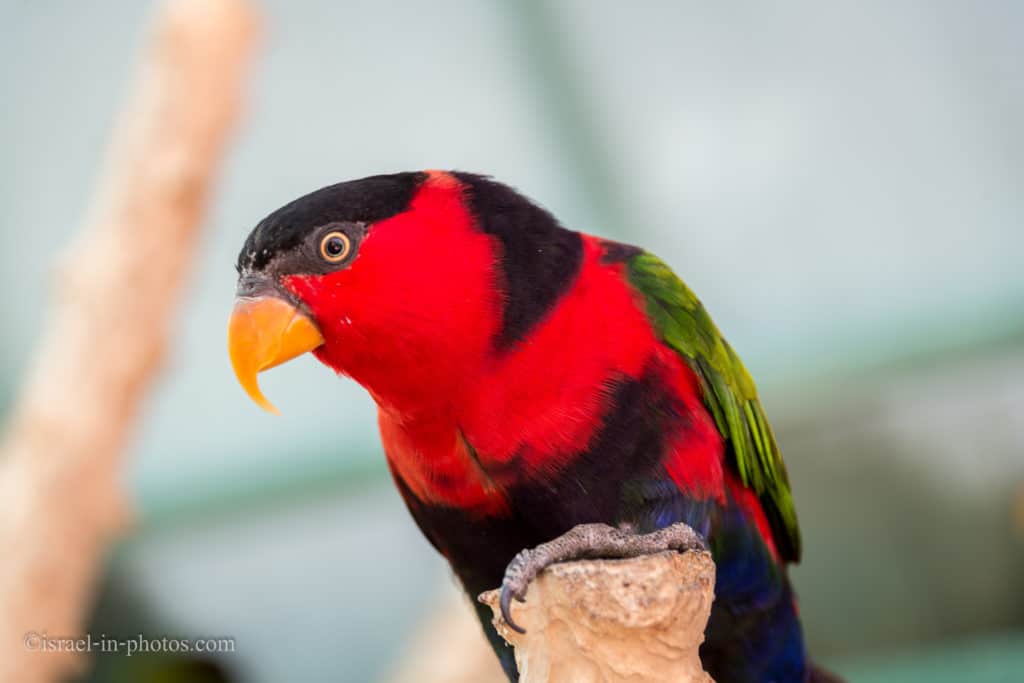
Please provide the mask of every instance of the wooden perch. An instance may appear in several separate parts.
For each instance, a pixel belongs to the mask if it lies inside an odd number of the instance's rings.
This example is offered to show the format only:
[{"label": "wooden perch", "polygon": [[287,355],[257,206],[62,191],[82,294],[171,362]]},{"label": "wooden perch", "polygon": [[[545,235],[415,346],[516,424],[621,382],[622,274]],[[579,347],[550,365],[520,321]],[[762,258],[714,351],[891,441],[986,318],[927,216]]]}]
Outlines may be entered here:
[{"label": "wooden perch", "polygon": [[524,635],[511,630],[501,618],[496,589],[480,597],[495,612],[494,624],[502,636],[513,645],[522,683],[708,683],[713,680],[703,670],[698,653],[713,601],[715,566],[708,552],[665,553],[624,560],[592,560],[555,564],[543,571],[529,587],[525,603],[513,603],[512,619],[527,630]]},{"label": "wooden perch", "polygon": [[223,150],[239,107],[241,84],[251,54],[256,21],[245,0],[168,0],[162,4],[127,106],[118,119],[106,167],[83,232],[63,258],[55,280],[56,298],[0,448],[0,594],[0,680],[28,683],[63,679],[84,661],[73,652],[38,651],[42,643],[25,636],[31,632],[51,638],[76,638],[92,604],[92,592],[110,545],[131,517],[120,485],[123,450],[143,400],[161,363],[181,286],[193,256],[200,223]]}]

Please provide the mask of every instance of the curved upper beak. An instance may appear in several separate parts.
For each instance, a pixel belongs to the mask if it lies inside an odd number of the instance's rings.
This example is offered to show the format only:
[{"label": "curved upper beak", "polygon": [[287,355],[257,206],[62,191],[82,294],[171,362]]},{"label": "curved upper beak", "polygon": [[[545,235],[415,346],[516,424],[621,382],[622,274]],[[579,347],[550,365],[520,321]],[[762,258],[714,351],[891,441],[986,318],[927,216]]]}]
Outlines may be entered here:
[{"label": "curved upper beak", "polygon": [[324,343],[323,336],[314,322],[294,305],[277,296],[268,294],[254,297],[242,296],[237,298],[229,323],[228,334],[228,348],[233,368],[239,383],[253,401],[266,410],[275,414],[279,412],[265,397],[259,387],[257,374],[315,349]]}]

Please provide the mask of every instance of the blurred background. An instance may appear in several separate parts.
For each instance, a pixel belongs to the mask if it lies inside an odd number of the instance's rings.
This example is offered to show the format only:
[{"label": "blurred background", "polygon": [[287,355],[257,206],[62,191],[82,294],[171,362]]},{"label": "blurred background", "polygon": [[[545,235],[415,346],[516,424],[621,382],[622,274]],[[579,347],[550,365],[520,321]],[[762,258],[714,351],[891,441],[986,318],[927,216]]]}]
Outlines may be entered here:
[{"label": "blurred background", "polygon": [[[235,383],[225,351],[225,326],[234,291],[234,256],[251,227],[274,208],[319,186],[375,173],[449,167],[492,174],[546,205],[569,227],[643,245],[662,256],[698,292],[757,380],[788,463],[805,538],[805,561],[793,571],[812,652],[851,681],[1011,681],[1024,677],[1024,112],[1024,5],[1016,2],[641,2],[521,2],[433,0],[430,4],[263,0],[264,38],[246,112],[218,186],[166,373],[133,443],[127,481],[141,514],[138,527],[112,556],[93,631],[236,638],[236,651],[215,657],[222,676],[244,682],[384,680],[400,664],[407,642],[453,584],[443,562],[420,536],[386,475],[371,400],[353,382],[335,381],[309,357],[262,379],[284,416],[272,419],[252,405]],[[78,228],[152,9],[147,2],[107,0],[92,2],[0,2],[0,74],[7,104],[0,114],[0,313],[0,415],[10,406],[43,318],[53,254]],[[121,658],[100,658],[90,680],[132,680]]]}]

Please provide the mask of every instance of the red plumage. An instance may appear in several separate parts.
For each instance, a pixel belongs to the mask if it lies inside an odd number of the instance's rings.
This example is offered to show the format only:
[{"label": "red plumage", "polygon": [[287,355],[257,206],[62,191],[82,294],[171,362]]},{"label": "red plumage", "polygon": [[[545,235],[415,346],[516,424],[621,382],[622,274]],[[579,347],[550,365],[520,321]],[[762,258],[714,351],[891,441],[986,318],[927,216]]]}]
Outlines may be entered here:
[{"label": "red plumage", "polygon": [[[365,240],[352,267],[322,276],[289,276],[287,285],[325,325],[325,345],[315,352],[321,361],[365,385],[378,402],[381,434],[390,463],[420,500],[488,513],[505,507],[502,482],[493,482],[484,470],[517,456],[526,468],[515,475],[540,480],[566,466],[566,459],[586,449],[607,409],[608,392],[594,391],[613,375],[638,379],[656,355],[666,369],[666,381],[701,426],[673,445],[665,469],[680,489],[698,498],[724,500],[721,438],[700,400],[696,380],[677,355],[657,340],[640,296],[630,287],[621,263],[604,261],[603,240],[583,235],[583,261],[575,284],[530,335],[528,342],[497,358],[489,345],[501,321],[500,275],[495,268],[502,244],[475,229],[458,183],[448,174],[436,173],[420,187],[408,210],[382,222]],[[466,457],[461,433],[474,448],[482,468]],[[386,258],[389,278],[378,278],[375,262]],[[434,261],[446,259],[445,277],[438,277]]]},{"label": "red plumage", "polygon": [[[364,385],[379,406],[379,427],[389,466],[409,509],[428,539],[446,556],[470,595],[499,585],[507,564],[518,551],[555,538],[581,523],[602,522],[646,532],[684,521],[706,537],[718,567],[715,604],[701,658],[719,681],[802,680],[808,670],[784,560],[798,557],[798,540],[779,536],[778,502],[740,480],[734,439],[710,413],[708,371],[668,344],[652,318],[650,291],[637,291],[635,257],[643,251],[563,229],[552,216],[503,185],[469,174],[431,172],[378,176],[324,188],[279,209],[254,229],[238,261],[244,292],[277,287],[314,320],[325,342],[313,352],[324,364]],[[309,254],[330,230],[341,230],[359,245],[339,267],[326,267]],[[510,654],[481,611],[482,624],[511,677],[516,670]],[[718,335],[709,318],[701,322]]]}]

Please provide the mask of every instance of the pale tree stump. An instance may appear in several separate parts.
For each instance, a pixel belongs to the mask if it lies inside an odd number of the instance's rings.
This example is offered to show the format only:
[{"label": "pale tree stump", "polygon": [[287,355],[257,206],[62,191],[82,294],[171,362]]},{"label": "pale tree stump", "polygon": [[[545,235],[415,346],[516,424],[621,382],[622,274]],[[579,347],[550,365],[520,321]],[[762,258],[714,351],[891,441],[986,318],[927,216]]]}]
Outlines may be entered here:
[{"label": "pale tree stump", "polygon": [[514,646],[521,683],[712,683],[712,679],[702,668],[699,652],[714,597],[715,566],[708,552],[664,553],[623,560],[593,560],[562,563],[547,568],[529,586],[525,603],[512,602],[512,619],[526,630],[525,635],[515,632],[501,619],[497,589],[480,597],[495,613],[494,623],[500,634]]}]

